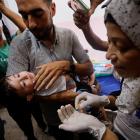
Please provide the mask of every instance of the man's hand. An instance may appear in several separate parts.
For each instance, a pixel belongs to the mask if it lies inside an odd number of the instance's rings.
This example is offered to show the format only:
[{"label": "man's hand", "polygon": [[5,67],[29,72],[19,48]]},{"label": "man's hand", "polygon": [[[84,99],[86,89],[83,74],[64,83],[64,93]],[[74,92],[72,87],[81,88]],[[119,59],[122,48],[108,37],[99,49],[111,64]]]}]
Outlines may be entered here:
[{"label": "man's hand", "polygon": [[104,124],[99,121],[96,117],[82,113],[81,113],[77,111],[70,105],[66,105],[65,107],[63,106],[62,105],[60,109],[58,109],[58,115],[62,123],[62,124],[59,125],[59,128],[67,131],[76,132],[86,132],[90,131],[89,132],[93,131],[97,132],[98,136],[99,139],[102,140],[101,139],[103,135],[106,130],[106,128]]},{"label": "man's hand", "polygon": [[76,97],[75,102],[75,108],[78,109],[84,109],[88,106],[96,106],[97,107],[104,106],[110,103],[110,102],[107,96],[100,96],[92,94],[85,92],[84,92],[80,94]]},{"label": "man's hand", "polygon": [[35,77],[34,81],[35,85],[34,84],[34,89],[38,91],[45,88],[47,89],[52,86],[52,85],[57,78],[64,73],[69,70],[70,62],[68,61],[57,61],[53,62],[39,66],[38,68],[39,70]]}]

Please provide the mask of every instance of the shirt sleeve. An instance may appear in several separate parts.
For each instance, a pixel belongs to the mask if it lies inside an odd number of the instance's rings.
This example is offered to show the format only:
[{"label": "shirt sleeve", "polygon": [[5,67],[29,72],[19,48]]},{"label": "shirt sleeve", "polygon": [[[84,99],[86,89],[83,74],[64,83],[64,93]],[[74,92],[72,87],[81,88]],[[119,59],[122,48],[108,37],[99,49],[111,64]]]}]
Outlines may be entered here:
[{"label": "shirt sleeve", "polygon": [[78,37],[74,34],[76,33],[73,33],[72,38],[73,42],[72,47],[72,52],[73,56],[77,62],[82,63],[84,63],[90,60],[89,57],[83,47],[78,39]]},{"label": "shirt sleeve", "polygon": [[11,43],[11,46],[9,50],[9,54],[8,63],[7,72],[6,74],[7,76],[10,75],[21,72],[22,71],[27,71],[28,69],[28,52],[26,48],[26,41],[25,41],[21,39],[22,35],[17,36]]}]

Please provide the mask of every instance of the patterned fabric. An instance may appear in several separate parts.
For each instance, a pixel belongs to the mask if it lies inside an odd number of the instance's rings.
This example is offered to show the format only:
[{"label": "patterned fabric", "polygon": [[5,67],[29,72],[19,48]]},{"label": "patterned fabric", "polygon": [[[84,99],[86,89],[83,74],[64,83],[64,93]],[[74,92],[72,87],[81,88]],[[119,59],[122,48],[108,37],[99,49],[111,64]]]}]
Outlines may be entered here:
[{"label": "patterned fabric", "polygon": [[114,128],[116,132],[120,134],[127,139],[130,140],[136,139],[136,140],[140,139],[140,87],[139,85],[140,81],[140,77],[134,79],[130,78],[124,79],[123,85],[122,86],[122,90],[120,96],[117,98],[116,103],[116,104],[118,108],[118,113],[116,118],[114,122]]},{"label": "patterned fabric", "polygon": [[122,30],[137,47],[140,48],[140,17],[140,0],[112,0],[108,6],[106,10],[105,19],[106,19],[107,14],[110,13],[113,17],[117,24],[120,26]]},{"label": "patterned fabric", "polygon": [[130,78],[124,79],[124,81],[122,87],[121,95],[117,98],[116,103],[116,104],[118,107],[118,108],[121,112],[130,114],[134,112],[135,110],[136,112],[136,109],[140,108],[140,85],[139,87],[140,83],[140,77],[135,79]]}]

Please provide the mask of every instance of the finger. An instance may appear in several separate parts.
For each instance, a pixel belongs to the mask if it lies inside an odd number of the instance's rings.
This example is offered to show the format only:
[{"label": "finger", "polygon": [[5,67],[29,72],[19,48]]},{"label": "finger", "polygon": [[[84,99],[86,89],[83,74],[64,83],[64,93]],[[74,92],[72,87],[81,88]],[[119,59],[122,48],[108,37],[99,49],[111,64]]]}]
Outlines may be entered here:
[{"label": "finger", "polygon": [[81,100],[86,100],[87,98],[86,94],[82,93],[83,94],[78,94],[80,95],[76,96],[75,101],[75,108],[78,109],[79,107],[79,103],[80,105]]},{"label": "finger", "polygon": [[59,77],[61,72],[59,71],[60,72],[56,72],[54,77],[52,77],[52,78],[48,83],[45,89],[49,89],[58,78]]},{"label": "finger", "polygon": [[68,1],[68,5],[71,9],[72,8],[71,5],[71,1]]},{"label": "finger", "polygon": [[74,113],[76,111],[74,107],[73,106],[69,104],[71,112]]},{"label": "finger", "polygon": [[45,82],[42,82],[46,79],[47,81],[47,76],[49,75],[49,71],[44,69],[44,71],[42,71],[42,74],[40,74],[38,79],[37,80],[35,84],[34,89],[40,90],[43,86],[40,84],[43,84],[44,86]]},{"label": "finger", "polygon": [[41,66],[37,67],[36,67],[34,71],[34,74],[37,75],[37,73],[41,70]]},{"label": "finger", "polygon": [[33,87],[36,89],[38,85],[38,80],[43,73],[44,73],[45,69],[43,68],[41,68],[37,73],[34,79],[35,86]]},{"label": "finger", "polygon": [[64,121],[66,118],[62,112],[61,109],[58,109],[57,112],[59,117],[62,123],[63,121],[64,123]]},{"label": "finger", "polygon": [[74,132],[75,131],[71,125],[67,124],[61,124],[60,126],[59,124],[59,129],[64,129],[62,130]]},{"label": "finger", "polygon": [[73,113],[74,112],[74,108],[69,104],[70,105],[66,105],[66,110],[68,115],[71,116]]},{"label": "finger", "polygon": [[[41,82],[40,85],[38,85],[37,91],[41,90],[41,89],[44,89],[44,87],[45,87],[45,89],[48,89],[55,82],[54,80],[52,83],[50,83],[53,79],[52,77],[54,76],[54,73],[56,73],[56,70],[55,71],[52,71],[47,74],[47,73],[44,74],[43,78],[42,78],[42,81],[40,81]],[[45,79],[43,79],[45,77]],[[49,84],[49,87],[48,84]],[[56,79],[55,79],[56,80]],[[46,85],[47,85],[47,86]],[[46,87],[45,86],[46,86]]]},{"label": "finger", "polygon": [[[63,106],[61,106],[61,111],[67,120],[69,117],[69,116],[67,112],[67,108]],[[64,122],[64,121],[63,120],[63,122]]]},{"label": "finger", "polygon": [[88,16],[91,16],[94,12],[96,7],[94,8],[90,8],[89,13],[88,11]]}]

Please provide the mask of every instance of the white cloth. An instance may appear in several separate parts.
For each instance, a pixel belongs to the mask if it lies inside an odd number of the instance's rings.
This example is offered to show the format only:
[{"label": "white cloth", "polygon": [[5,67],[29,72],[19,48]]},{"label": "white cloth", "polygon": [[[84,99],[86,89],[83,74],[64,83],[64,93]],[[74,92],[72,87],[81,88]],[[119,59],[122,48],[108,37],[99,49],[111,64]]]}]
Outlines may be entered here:
[{"label": "white cloth", "polygon": [[38,95],[42,96],[46,96],[54,94],[54,93],[58,93],[62,91],[66,90],[66,80],[65,76],[60,76],[49,89],[45,89],[39,92],[38,91]]}]

